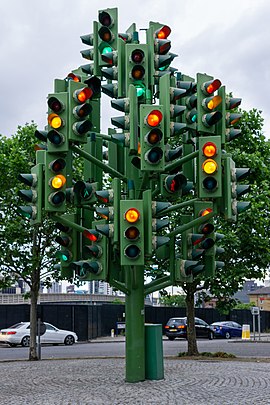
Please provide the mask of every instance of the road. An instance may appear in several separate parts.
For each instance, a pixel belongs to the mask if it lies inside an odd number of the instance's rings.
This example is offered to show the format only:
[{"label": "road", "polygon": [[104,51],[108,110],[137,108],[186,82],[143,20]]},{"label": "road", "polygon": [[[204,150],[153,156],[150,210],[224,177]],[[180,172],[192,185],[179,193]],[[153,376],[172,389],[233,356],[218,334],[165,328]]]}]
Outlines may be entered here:
[{"label": "road", "polygon": [[[125,342],[123,341],[101,339],[97,342],[93,341],[89,343],[78,343],[72,346],[66,346],[62,345],[58,346],[42,346],[41,351],[41,355],[42,359],[65,358],[109,357],[120,356],[125,357]],[[216,352],[220,351],[233,354],[239,357],[270,357],[270,341],[264,342],[248,342],[240,340],[236,341],[232,340],[222,340],[215,339],[211,341],[202,339],[198,341],[198,346],[199,352]],[[23,360],[28,359],[29,349],[18,346],[14,348],[2,344],[0,347],[0,360]],[[183,352],[187,351],[187,342],[183,340],[170,341],[164,338],[163,343],[163,348],[164,356],[177,356],[179,352]]]}]

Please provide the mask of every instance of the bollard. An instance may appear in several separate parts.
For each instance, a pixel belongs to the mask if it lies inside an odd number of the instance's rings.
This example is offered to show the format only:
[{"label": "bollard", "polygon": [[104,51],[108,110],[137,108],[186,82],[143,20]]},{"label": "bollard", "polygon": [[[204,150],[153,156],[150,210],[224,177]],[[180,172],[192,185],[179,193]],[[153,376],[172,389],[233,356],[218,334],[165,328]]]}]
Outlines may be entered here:
[{"label": "bollard", "polygon": [[111,337],[114,338],[114,329],[111,329]]},{"label": "bollard", "polygon": [[250,325],[245,324],[243,325],[242,326],[242,340],[249,340],[250,338]]}]

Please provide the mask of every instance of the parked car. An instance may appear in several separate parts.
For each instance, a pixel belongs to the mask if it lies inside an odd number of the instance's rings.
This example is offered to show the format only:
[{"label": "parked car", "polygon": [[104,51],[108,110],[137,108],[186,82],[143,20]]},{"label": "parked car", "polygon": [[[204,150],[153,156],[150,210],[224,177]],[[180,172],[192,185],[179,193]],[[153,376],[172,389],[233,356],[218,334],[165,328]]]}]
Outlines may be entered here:
[{"label": "parked car", "polygon": [[[168,338],[169,340],[173,340],[176,338],[187,338],[187,317],[184,317],[180,318],[170,318],[165,327],[165,334]],[[210,327],[206,322],[199,318],[195,318],[195,322],[196,336],[198,338],[204,338],[213,339],[214,335],[213,331]]]},{"label": "parked car", "polygon": [[231,321],[223,321],[221,322],[216,322],[211,324],[211,327],[214,332],[214,336],[217,337],[229,339],[232,337],[241,337],[242,335],[242,326],[239,324],[235,322]]},{"label": "parked car", "polygon": [[[0,331],[0,342],[9,344],[10,346],[14,346],[21,345],[24,347],[28,347],[30,344],[30,322],[21,322]],[[78,340],[76,333],[70,331],[64,330],[59,329],[52,325],[48,323],[44,322],[46,326],[46,331],[40,338],[41,343],[59,344],[72,345]]]}]

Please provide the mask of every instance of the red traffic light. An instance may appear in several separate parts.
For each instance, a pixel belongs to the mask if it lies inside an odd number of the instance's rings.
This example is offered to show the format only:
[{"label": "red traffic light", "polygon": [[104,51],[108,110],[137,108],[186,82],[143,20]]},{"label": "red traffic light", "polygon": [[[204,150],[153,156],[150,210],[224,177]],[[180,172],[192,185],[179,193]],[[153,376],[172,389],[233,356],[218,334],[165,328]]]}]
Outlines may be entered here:
[{"label": "red traffic light", "polygon": [[157,110],[153,110],[147,115],[146,120],[147,125],[151,127],[155,127],[159,125],[161,122],[163,118],[163,115],[161,111]]},{"label": "red traffic light", "polygon": [[86,102],[87,100],[91,98],[93,94],[93,90],[88,87],[84,87],[86,88],[78,89],[75,92],[74,90],[73,96],[74,100],[81,104]]},{"label": "red traffic light", "polygon": [[217,90],[219,89],[221,85],[221,81],[219,79],[216,79],[203,83],[201,88],[203,92],[207,95],[211,95],[212,94]]},{"label": "red traffic light", "polygon": [[159,39],[168,39],[166,38],[170,35],[171,31],[171,28],[169,26],[165,25],[159,29],[155,31],[155,37]]}]

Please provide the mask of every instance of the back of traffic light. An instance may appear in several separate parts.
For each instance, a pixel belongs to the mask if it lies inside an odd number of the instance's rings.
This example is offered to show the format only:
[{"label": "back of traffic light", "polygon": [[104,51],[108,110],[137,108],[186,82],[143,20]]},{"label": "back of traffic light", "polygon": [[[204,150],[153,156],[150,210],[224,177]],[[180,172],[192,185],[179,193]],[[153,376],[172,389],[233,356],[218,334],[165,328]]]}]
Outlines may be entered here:
[{"label": "back of traffic light", "polygon": [[129,154],[133,155],[138,153],[138,104],[137,93],[136,89],[134,85],[130,85],[128,91],[128,97],[115,100],[112,100],[111,104],[113,108],[114,108],[125,113],[125,115],[120,117],[115,117],[111,118],[112,124],[119,128],[123,130],[123,132],[119,134],[119,133],[112,134],[112,141],[116,143],[129,148]]},{"label": "back of traffic light", "polygon": [[250,186],[246,184],[238,184],[238,182],[245,179],[249,176],[250,172],[250,168],[236,168],[235,163],[229,154],[222,157],[223,170],[222,179],[224,192],[222,198],[218,199],[219,208],[219,212],[223,215],[226,220],[236,222],[238,214],[246,210],[250,207],[251,203],[248,201],[238,201],[238,198],[244,195],[249,192]]},{"label": "back of traffic light", "polygon": [[176,87],[176,82],[175,78],[170,76],[170,74],[166,74],[160,78],[159,85],[159,100],[164,109],[164,119],[165,137],[165,141],[168,141],[169,137],[178,135],[182,133],[187,129],[185,123],[178,122],[177,118],[183,114],[184,114],[186,107],[178,103],[180,99],[184,97],[186,93],[186,89],[181,89]]},{"label": "back of traffic light", "polygon": [[[30,220],[31,225],[42,224],[42,211],[44,204],[43,197],[44,199],[44,164],[40,163],[31,168],[31,174],[20,174],[18,179],[26,185],[30,187],[29,189],[21,190],[19,192],[19,196],[25,201],[31,204],[24,206],[19,206],[18,211],[21,216]],[[37,153],[45,153],[41,151]]]},{"label": "back of traffic light", "polygon": [[221,104],[217,108],[222,115],[222,119],[217,123],[216,128],[216,133],[221,136],[222,146],[229,142],[233,140],[241,135],[241,130],[235,126],[241,118],[242,114],[232,111],[238,108],[241,103],[241,98],[236,98],[230,97],[226,95],[225,86],[223,86],[218,90],[218,94],[222,100]]}]

